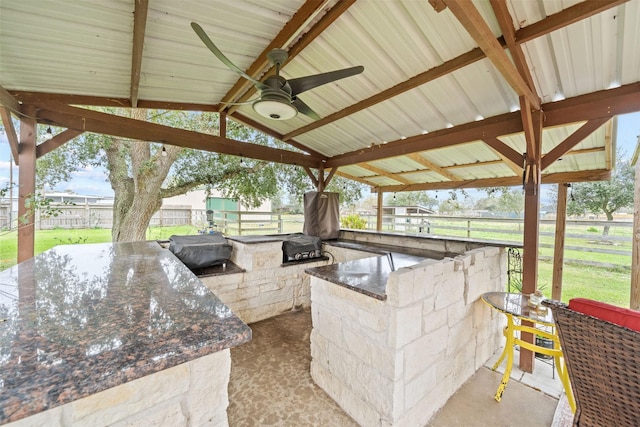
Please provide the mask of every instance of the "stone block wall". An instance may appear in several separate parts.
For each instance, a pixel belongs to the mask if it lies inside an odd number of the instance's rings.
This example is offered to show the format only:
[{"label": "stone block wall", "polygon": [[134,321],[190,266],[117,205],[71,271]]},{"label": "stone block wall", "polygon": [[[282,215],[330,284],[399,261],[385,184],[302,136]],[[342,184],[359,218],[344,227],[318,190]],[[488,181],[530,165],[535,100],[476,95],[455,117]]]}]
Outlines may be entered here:
[{"label": "stone block wall", "polygon": [[246,244],[233,241],[229,241],[233,246],[231,261],[246,271],[241,273],[204,277],[200,277],[201,281],[213,292],[241,319],[248,324],[269,318],[290,311],[310,306],[310,277],[303,272],[307,268],[324,265],[330,262],[324,260],[295,264],[282,265],[282,242],[266,242],[255,244]]},{"label": "stone block wall", "polygon": [[444,253],[449,253],[460,254],[470,250],[484,247],[491,246],[491,242],[460,238],[429,236],[406,235],[395,233],[383,233],[359,230],[340,230],[340,239],[353,240],[362,242],[388,245],[421,250],[425,250]]},{"label": "stone block wall", "polygon": [[78,400],[8,424],[11,427],[50,426],[113,426],[117,427],[134,426],[198,426],[228,427],[227,411],[228,403],[228,387],[231,365],[230,349],[226,349],[127,383],[117,386]]},{"label": "stone block wall", "polygon": [[324,243],[323,246],[323,252],[328,255],[326,256],[333,257],[333,262],[337,263],[354,260],[372,257],[375,256],[380,256],[379,254],[375,254],[371,252],[365,251],[355,250],[350,248],[346,248]]},{"label": "stone block wall", "polygon": [[469,251],[457,257],[438,261],[426,260],[416,265],[391,273],[387,285],[387,301],[381,301],[315,277],[311,277],[311,291],[313,326],[311,337],[312,378],[362,426],[424,426],[432,416],[463,383],[492,356],[501,343],[504,318],[479,299],[483,292],[505,290],[507,264],[506,251],[499,248],[487,247]]}]

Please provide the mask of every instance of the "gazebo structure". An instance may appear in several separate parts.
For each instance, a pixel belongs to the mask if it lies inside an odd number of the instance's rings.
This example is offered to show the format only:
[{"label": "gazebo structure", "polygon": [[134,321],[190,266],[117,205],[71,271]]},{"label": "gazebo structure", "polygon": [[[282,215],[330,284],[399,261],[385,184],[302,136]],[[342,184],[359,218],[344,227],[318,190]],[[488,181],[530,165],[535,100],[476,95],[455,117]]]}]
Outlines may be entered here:
[{"label": "gazebo structure", "polygon": [[[523,292],[530,293],[536,289],[540,185],[558,183],[560,201],[566,200],[565,183],[608,179],[615,161],[613,121],[617,115],[640,110],[640,0],[535,1],[489,0],[370,0],[186,1],[157,0],[45,2],[31,0],[2,0],[0,6],[0,111],[19,171],[20,216],[27,213],[23,202],[35,189],[35,160],[86,131],[297,165],[305,169],[320,192],[336,174],[368,185],[378,194],[379,214],[384,192],[523,185],[525,190],[524,265]],[[253,83],[217,59],[192,29],[190,24],[196,21],[241,73],[259,81],[275,73],[266,56],[275,47],[289,52],[280,74],[288,79],[362,65],[364,72],[303,92],[298,114],[287,120],[276,120],[252,105],[235,105],[259,96]],[[134,108],[211,111],[220,113],[220,135],[207,135],[98,112],[82,106],[112,106]],[[228,139],[225,122],[233,119],[290,144],[295,150],[280,150]],[[34,222],[19,231],[19,262],[33,256]],[[36,125],[55,126],[67,129],[41,144],[36,142]],[[520,364],[526,371],[533,364],[530,353]],[[12,126],[11,115],[21,120],[19,133]],[[308,117],[306,107],[319,117]]]}]

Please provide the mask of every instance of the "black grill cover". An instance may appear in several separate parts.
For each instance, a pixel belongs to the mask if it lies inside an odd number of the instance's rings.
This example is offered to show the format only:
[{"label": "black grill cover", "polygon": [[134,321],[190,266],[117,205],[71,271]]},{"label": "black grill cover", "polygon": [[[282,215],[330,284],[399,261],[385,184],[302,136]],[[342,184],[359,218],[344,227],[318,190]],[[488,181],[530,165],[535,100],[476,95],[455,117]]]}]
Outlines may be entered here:
[{"label": "black grill cover", "polygon": [[187,236],[172,235],[169,239],[170,243],[169,250],[175,254],[185,265],[191,269],[195,269],[207,267],[224,263],[231,257],[232,247],[220,232],[214,232],[213,234],[199,235],[185,235]]},{"label": "black grill cover", "polygon": [[322,244],[320,237],[306,235],[298,233],[287,236],[283,242],[283,246],[284,262],[288,261],[306,258],[320,257]]}]

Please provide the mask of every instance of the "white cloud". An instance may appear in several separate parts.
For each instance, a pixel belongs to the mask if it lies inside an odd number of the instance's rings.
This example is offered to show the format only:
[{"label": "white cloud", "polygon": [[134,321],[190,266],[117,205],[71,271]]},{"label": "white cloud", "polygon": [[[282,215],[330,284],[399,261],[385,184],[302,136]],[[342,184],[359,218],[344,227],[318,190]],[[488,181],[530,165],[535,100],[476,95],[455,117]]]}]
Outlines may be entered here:
[{"label": "white cloud", "polygon": [[100,179],[104,180],[107,179],[107,174],[105,170],[101,168],[97,169],[89,168],[91,169],[85,168],[79,170],[72,173],[72,177],[80,179]]}]

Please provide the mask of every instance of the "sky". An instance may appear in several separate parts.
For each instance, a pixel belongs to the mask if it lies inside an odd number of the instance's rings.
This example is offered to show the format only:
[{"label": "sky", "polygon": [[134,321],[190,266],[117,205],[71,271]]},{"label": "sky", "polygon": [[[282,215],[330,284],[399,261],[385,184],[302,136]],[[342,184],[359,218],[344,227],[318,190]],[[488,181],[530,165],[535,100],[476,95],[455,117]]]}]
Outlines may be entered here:
[{"label": "sky", "polygon": [[[113,192],[107,179],[106,171],[102,168],[88,167],[72,173],[72,181],[62,183],[51,189],[54,191],[65,191],[69,190],[81,195],[108,196],[113,196]],[[640,133],[640,112],[618,116],[617,129],[617,151],[625,154],[625,158],[629,158],[633,155]],[[0,133],[0,188],[4,188],[10,180],[10,150],[5,133]],[[13,181],[17,183],[17,167],[13,166]]]}]

